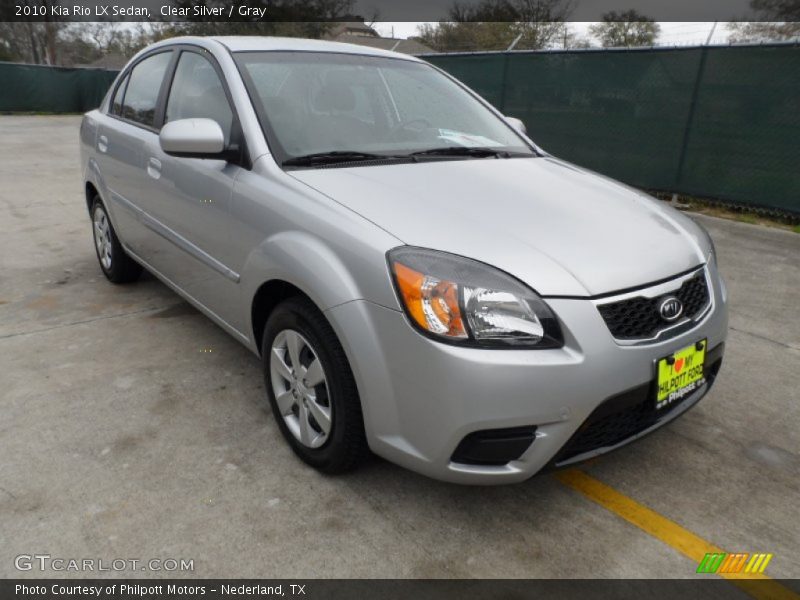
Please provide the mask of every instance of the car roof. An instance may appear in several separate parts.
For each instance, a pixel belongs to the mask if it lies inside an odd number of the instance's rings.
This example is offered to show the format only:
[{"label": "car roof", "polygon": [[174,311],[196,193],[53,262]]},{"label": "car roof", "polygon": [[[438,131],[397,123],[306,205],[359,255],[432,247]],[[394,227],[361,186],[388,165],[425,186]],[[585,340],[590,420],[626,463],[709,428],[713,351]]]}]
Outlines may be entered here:
[{"label": "car roof", "polygon": [[257,51],[306,51],[355,54],[396,58],[415,61],[420,60],[409,55],[376,48],[367,47],[359,45],[314,39],[258,36],[215,36],[207,39],[212,39],[224,45],[232,52]]}]

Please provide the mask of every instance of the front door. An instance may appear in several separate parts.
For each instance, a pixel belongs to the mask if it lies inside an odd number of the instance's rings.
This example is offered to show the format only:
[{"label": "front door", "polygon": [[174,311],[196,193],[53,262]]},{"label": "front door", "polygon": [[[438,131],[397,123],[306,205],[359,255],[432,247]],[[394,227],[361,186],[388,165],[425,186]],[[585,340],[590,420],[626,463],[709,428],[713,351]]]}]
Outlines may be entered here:
[{"label": "front door", "polygon": [[[170,243],[165,255],[157,257],[155,268],[233,328],[242,331],[244,326],[238,307],[238,274],[230,268],[231,262],[229,222],[231,196],[235,181],[242,168],[238,164],[221,160],[172,157],[161,150],[158,139],[154,137],[145,147],[145,167],[149,181],[148,213],[153,220],[147,224]],[[166,99],[164,122],[190,118],[211,118],[222,127],[227,144],[238,141],[238,127],[235,123],[234,113],[221,78],[209,59],[198,51],[182,49]]]}]

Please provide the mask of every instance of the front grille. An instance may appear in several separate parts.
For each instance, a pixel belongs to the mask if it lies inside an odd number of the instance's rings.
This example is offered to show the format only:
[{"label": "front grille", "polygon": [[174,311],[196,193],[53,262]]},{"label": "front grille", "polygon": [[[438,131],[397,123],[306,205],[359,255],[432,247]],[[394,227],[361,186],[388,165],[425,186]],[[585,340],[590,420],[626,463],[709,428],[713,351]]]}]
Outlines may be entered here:
[{"label": "front grille", "polygon": [[[593,415],[587,420],[579,431],[580,435],[575,438],[569,445],[568,449],[559,458],[559,463],[579,455],[601,448],[614,446],[637,433],[646,429],[656,422],[656,415],[652,400],[648,402],[650,385],[646,385],[629,392],[624,397],[615,397],[623,405],[628,401],[634,400],[632,404],[605,415]],[[669,406],[667,412],[672,410],[681,403],[678,401]]]},{"label": "front grille", "polygon": [[[655,408],[655,383],[650,383],[632,389],[607,399],[595,409],[552,461],[551,466],[558,466],[574,457],[603,448],[610,448],[647,429],[666,417],[685,401],[691,394],[671,404],[667,408],[659,410]],[[707,391],[713,383],[722,363],[723,345],[720,344],[708,352],[704,369]]]},{"label": "front grille", "polygon": [[[619,301],[598,305],[598,309],[615,339],[623,340],[648,339],[656,336],[662,330],[675,324],[666,321],[660,316],[658,308],[660,302],[664,296],[653,298],[648,298],[640,296]],[[709,296],[705,275],[702,270],[686,281],[676,290],[667,294],[676,296],[682,303],[684,308],[683,314],[692,320],[702,313],[708,304]]]}]

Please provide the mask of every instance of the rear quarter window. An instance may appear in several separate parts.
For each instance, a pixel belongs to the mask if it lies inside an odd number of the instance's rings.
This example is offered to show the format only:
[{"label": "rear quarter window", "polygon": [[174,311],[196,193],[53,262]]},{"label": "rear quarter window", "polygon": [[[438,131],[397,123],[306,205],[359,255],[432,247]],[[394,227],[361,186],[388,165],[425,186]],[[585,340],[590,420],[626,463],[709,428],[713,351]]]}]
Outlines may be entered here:
[{"label": "rear quarter window", "polygon": [[116,115],[121,115],[122,110],[122,106],[125,90],[127,86],[129,78],[129,74],[126,75],[116,89],[115,94],[110,105],[110,113]]}]

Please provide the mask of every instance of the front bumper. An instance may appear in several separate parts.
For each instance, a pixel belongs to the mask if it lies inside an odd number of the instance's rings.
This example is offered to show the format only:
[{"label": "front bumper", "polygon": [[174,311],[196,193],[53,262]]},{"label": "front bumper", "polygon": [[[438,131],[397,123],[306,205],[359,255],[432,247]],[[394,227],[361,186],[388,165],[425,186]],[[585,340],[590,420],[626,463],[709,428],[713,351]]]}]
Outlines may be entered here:
[{"label": "front bumper", "polygon": [[[510,483],[527,479],[545,467],[563,466],[615,449],[656,429],[688,410],[707,392],[709,385],[701,387],[643,429],[622,440],[608,437],[609,445],[567,456],[564,450],[596,419],[600,405],[638,389],[648,391],[655,377],[655,361],[699,340],[707,338],[709,351],[720,355],[727,332],[727,300],[724,286],[713,265],[709,269],[713,307],[694,328],[668,340],[644,345],[628,346],[617,344],[594,304],[588,299],[547,299],[560,321],[565,338],[564,348],[548,350],[508,350],[465,348],[439,343],[416,333],[403,313],[365,301],[354,301],[330,309],[326,312],[349,357],[360,392],[368,441],[373,451],[391,461],[434,478],[459,483],[490,484]],[[503,465],[478,465],[452,462],[454,452],[467,435],[476,431],[530,427],[535,426],[535,439],[521,457]],[[633,395],[621,403],[635,405]],[[707,361],[708,366],[719,358],[715,356]]]}]

